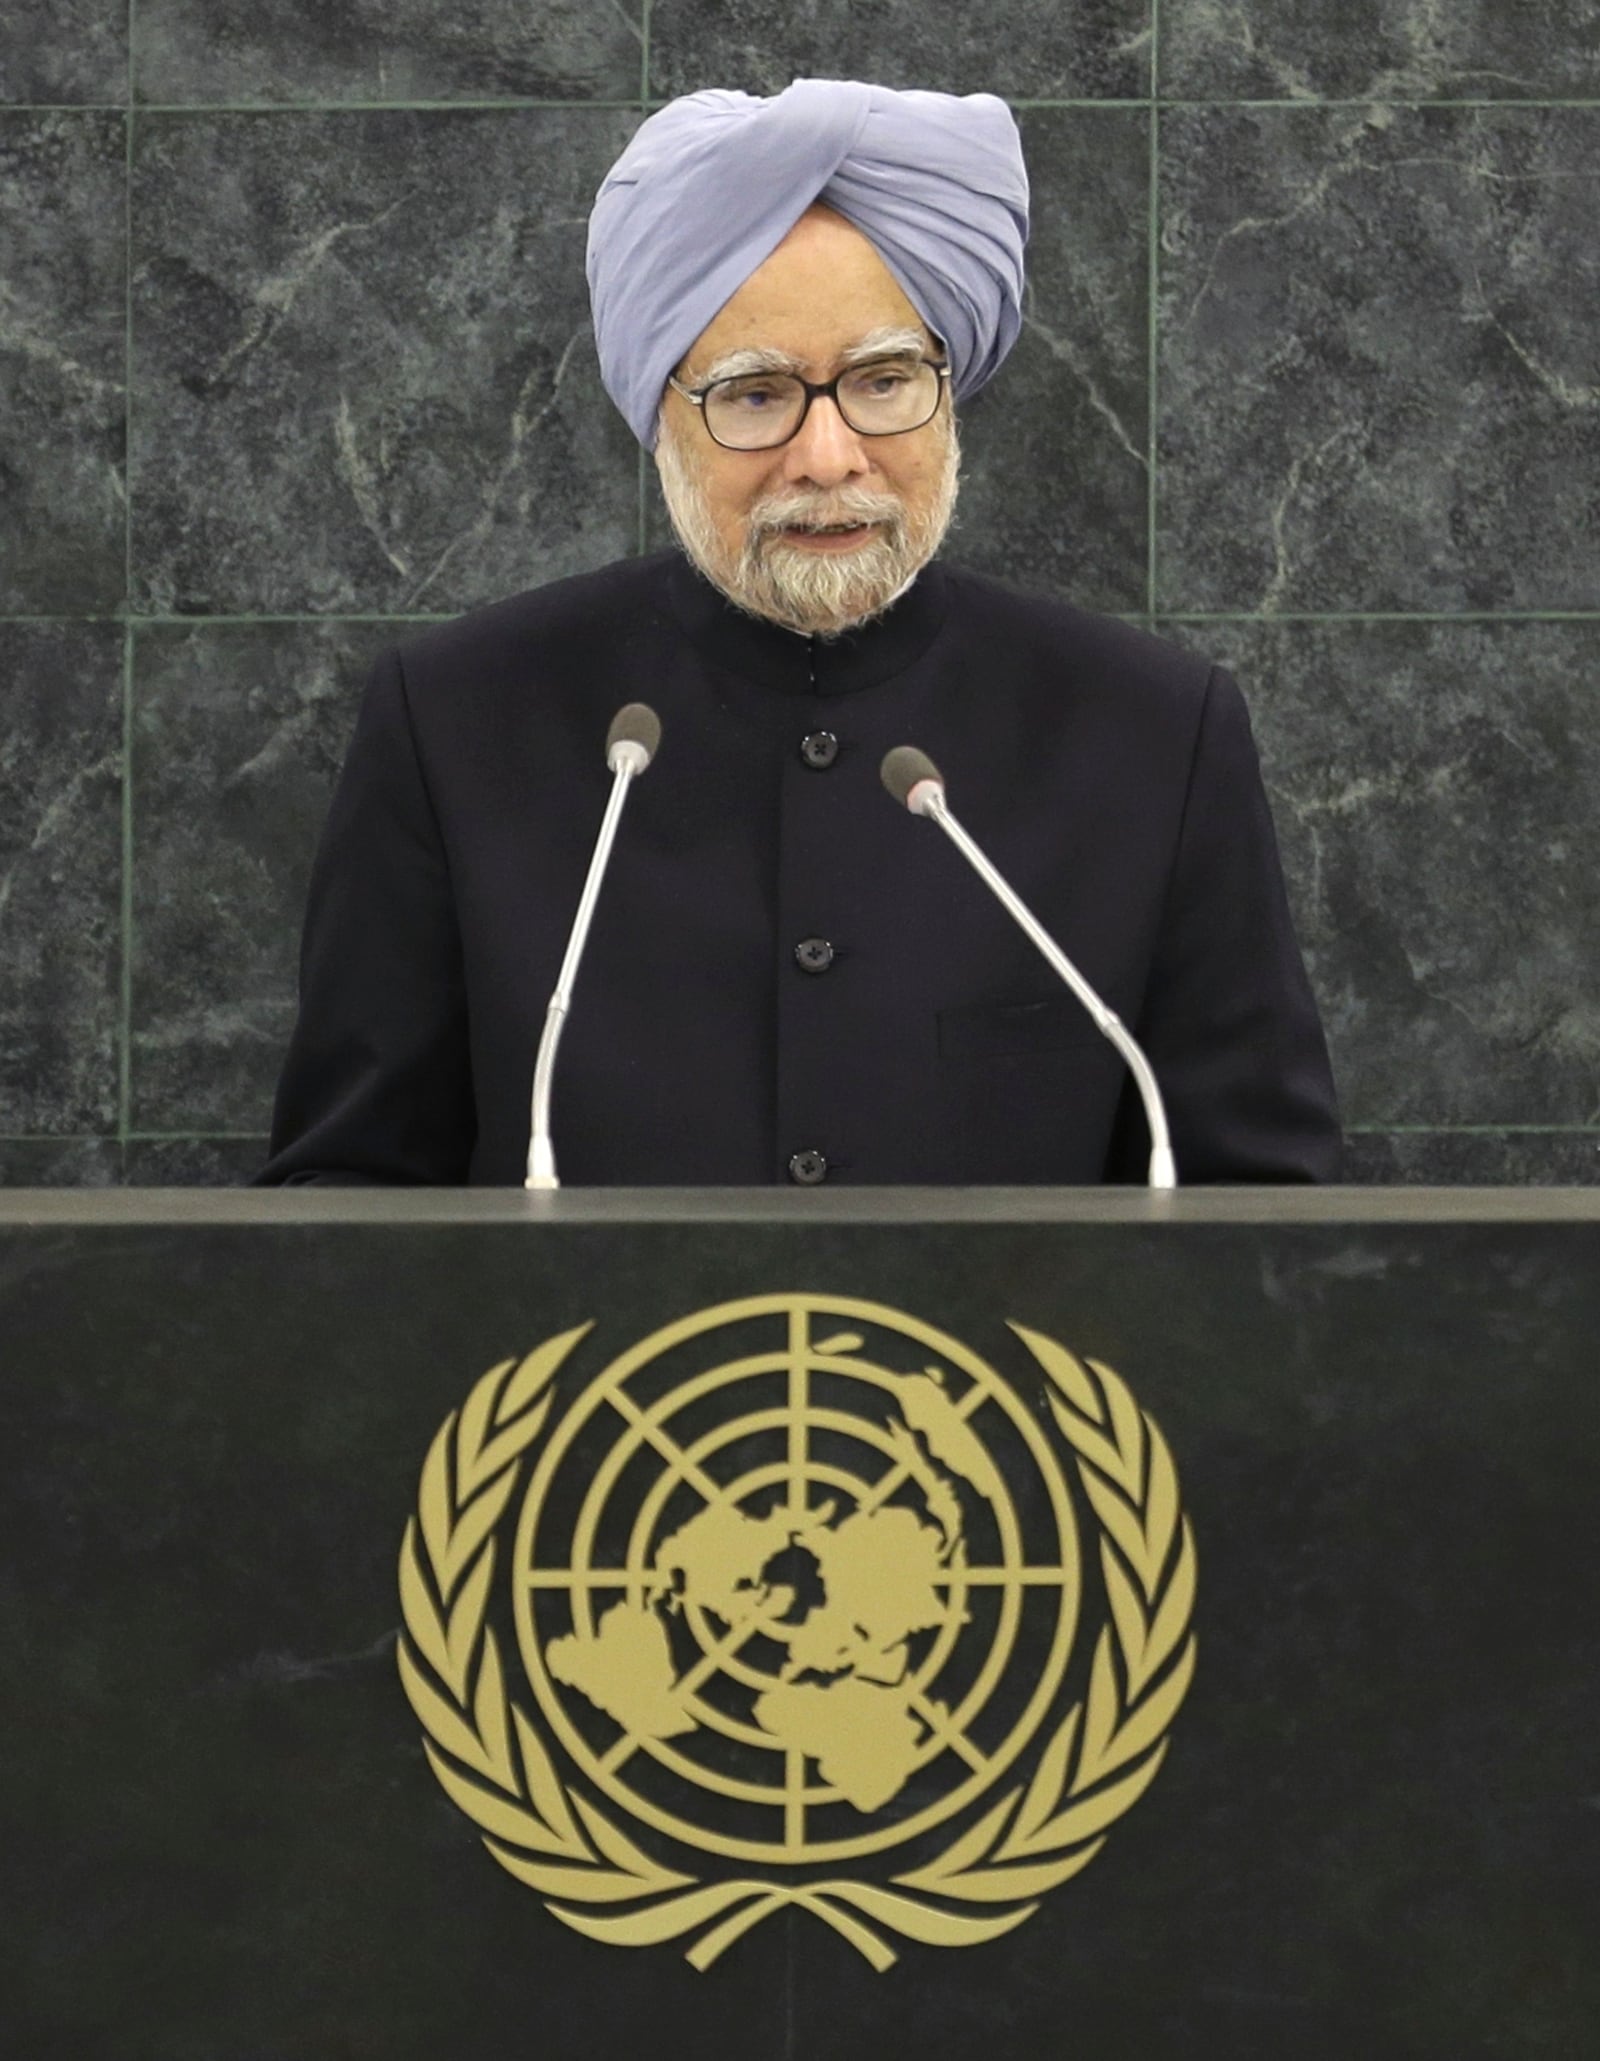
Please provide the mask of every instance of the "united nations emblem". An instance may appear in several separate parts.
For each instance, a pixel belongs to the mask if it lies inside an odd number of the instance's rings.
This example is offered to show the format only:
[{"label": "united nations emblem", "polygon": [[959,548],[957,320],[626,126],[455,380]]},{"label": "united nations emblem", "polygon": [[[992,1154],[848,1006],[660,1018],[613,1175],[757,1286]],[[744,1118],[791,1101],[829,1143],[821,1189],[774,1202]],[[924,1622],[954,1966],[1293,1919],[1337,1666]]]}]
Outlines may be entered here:
[{"label": "united nations emblem", "polygon": [[[833,1927],[881,1971],[896,1959],[888,1934],[934,1945],[976,1945],[1010,1930],[1087,1863],[1157,1774],[1194,1665],[1195,1550],[1165,1439],[1113,1370],[1013,1323],[1047,1412],[964,1343],[904,1313],[863,1300],[788,1293],[725,1303],[672,1323],[617,1356],[553,1413],[558,1376],[593,1328],[585,1324],[487,1372],[435,1436],[402,1547],[400,1672],[436,1776],[503,1868],[538,1892],[556,1919],[595,1939],[635,1947],[688,1937],[687,1959],[702,1970],[772,1912],[797,1905]],[[1080,1552],[1079,1516],[1093,1519],[1097,1550]],[[1086,1612],[1099,1620],[1091,1642],[1075,1637]]]}]

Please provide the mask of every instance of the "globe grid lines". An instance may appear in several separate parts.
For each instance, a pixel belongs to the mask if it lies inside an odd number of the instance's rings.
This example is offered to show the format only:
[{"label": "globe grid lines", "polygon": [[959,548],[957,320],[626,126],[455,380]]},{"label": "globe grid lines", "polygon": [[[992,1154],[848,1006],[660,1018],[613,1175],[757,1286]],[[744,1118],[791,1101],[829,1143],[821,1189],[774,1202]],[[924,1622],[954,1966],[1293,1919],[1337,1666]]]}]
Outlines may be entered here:
[{"label": "globe grid lines", "polygon": [[[521,1580],[527,1588],[555,1590],[573,1589],[600,1590],[627,1586],[639,1577],[626,1567],[602,1566],[582,1571],[551,1567],[523,1570]],[[1069,1578],[1063,1569],[1049,1566],[1035,1567],[997,1568],[963,1565],[961,1580],[967,1586],[1051,1587],[1064,1585]],[[670,1586],[663,1578],[651,1574],[646,1580],[646,1588]]]},{"label": "globe grid lines", "polygon": [[[894,1462],[875,1482],[810,1463],[805,1435],[824,1418],[852,1439],[889,1446],[880,1428],[860,1416],[806,1409],[811,1368],[857,1381],[874,1379],[893,1395],[903,1377],[860,1360],[831,1356],[810,1350],[801,1313],[790,1310],[791,1339],[788,1354],[760,1354],[721,1364],[663,1396],[647,1412],[606,1383],[606,1398],[668,1464],[638,1517],[624,1575],[635,1598],[662,1584],[648,1569],[648,1543],[667,1495],[679,1480],[694,1486],[705,1501],[739,1508],[767,1481],[788,1475],[789,1510],[811,1515],[805,1483],[830,1477],[863,1508],[880,1507],[914,1468]],[[761,1413],[718,1426],[688,1450],[664,1431],[662,1421],[701,1395],[762,1373],[782,1371],[788,1362],[791,1410]],[[989,1764],[958,1732],[982,1705],[1008,1659],[1016,1628],[1014,1600],[1019,1563],[1014,1553],[1010,1565],[993,1571],[1007,1591],[1007,1607],[989,1666],[952,1721],[918,1689],[913,1704],[931,1733],[918,1759],[926,1762],[951,1745],[979,1772]],[[703,1456],[758,1426],[789,1431],[790,1457],[787,1469],[772,1467],[729,1484],[719,1483],[698,1464]],[[733,1782],[675,1753],[659,1740],[640,1741],[624,1732],[601,1759],[602,1770],[613,1773],[641,1742],[690,1782],[770,1807],[771,1791],[767,1786]],[[757,1609],[708,1639],[702,1611],[697,1628],[701,1658],[674,1686],[681,1697],[726,1664],[750,1638],[773,1629],[769,1615]],[[583,1563],[615,1478],[637,1447],[623,1440],[591,1486],[574,1542],[576,1560]],[[793,1830],[796,1753],[765,1733],[729,1724],[722,1713],[696,1699],[699,1722],[786,1756],[791,1845]],[[957,1628],[948,1609],[940,1651],[918,1670],[923,1679],[934,1680]],[[957,1407],[965,1417],[991,1398],[976,1381]],[[965,1586],[959,1569],[939,1586],[958,1594]],[[1011,1510],[1003,1503],[994,1512],[1008,1532],[1014,1529]],[[814,1793],[817,1802],[835,1801],[838,1793],[825,1785]],[[1061,1583],[1064,1569],[1026,1570]],[[593,1628],[588,1608],[574,1612],[574,1621]],[[574,1585],[585,1603],[587,1585],[580,1576]]]},{"label": "globe grid lines", "polygon": [[[960,1634],[957,1609],[966,1589],[958,1571],[942,1586],[951,1590],[944,1622],[917,1672],[912,1699],[931,1735],[917,1755],[920,1766],[934,1759],[941,1747],[952,1748],[977,1771],[988,1761],[958,1735],[984,1705],[1013,1645],[1018,1611],[1009,1591],[991,1660],[956,1712],[944,1716],[926,1695],[926,1685],[936,1681]],[[764,1488],[788,1479],[790,1516],[795,1508],[793,1423],[785,1409],[769,1409],[721,1423],[684,1450],[676,1479],[699,1479],[699,1462],[721,1446],[760,1430],[790,1430],[790,1461],[755,1470],[723,1486],[721,1502],[737,1509]],[[715,1671],[727,1672],[754,1688],[772,1687],[773,1678],[738,1666],[739,1647],[762,1632],[783,1644],[775,1625],[761,1613],[744,1622],[739,1637],[708,1630],[704,1605],[687,1604],[702,1656],[674,1685],[675,1695],[687,1697]],[[763,1801],[761,1788],[706,1770],[663,1741],[641,1739],[626,1733],[601,1758],[601,1767],[613,1774],[639,1746],[685,1777],[743,1801]],[[807,1468],[807,1479],[834,1485],[858,1501],[858,1510],[881,1506],[885,1485],[906,1477],[911,1468],[894,1466],[871,1485],[842,1468],[811,1462],[802,1443],[799,1463]],[[660,1475],[637,1512],[625,1566],[640,1570],[641,1586],[648,1566],[648,1546],[676,1480],[670,1472]],[[813,1406],[803,1429],[831,1429],[894,1454],[893,1442],[881,1428],[858,1416]],[[691,1706],[701,1725],[764,1751],[785,1752],[782,1742],[755,1726],[745,1726],[700,1698]],[[726,1377],[717,1386],[731,1386],[752,1371],[776,1371],[748,1359],[708,1371]],[[838,1801],[838,1791],[825,1783],[805,1795],[818,1804]],[[1007,1506],[996,1512],[1005,1533],[1014,1529],[1014,1514]],[[598,1506],[604,1504],[597,1482],[585,1500]],[[886,1385],[898,1379],[889,1370],[872,1369]],[[594,1526],[579,1524],[582,1535],[592,1537]],[[806,1498],[802,1514],[813,1515]]]},{"label": "globe grid lines", "polygon": [[[839,1467],[812,1461],[803,1451],[799,1463],[807,1469],[805,1479],[797,1485],[794,1478],[794,1443],[791,1435],[789,1461],[749,1471],[728,1486],[736,1509],[777,1482],[786,1482],[790,1492],[785,1513],[798,1524],[822,1514],[811,1508],[805,1485],[811,1481],[830,1483],[857,1502],[857,1514],[874,1510],[881,1502],[876,1492],[887,1475],[861,1496],[862,1479]],[[720,1446],[757,1431],[793,1427],[783,1409],[750,1414],[715,1428],[688,1450],[691,1457],[701,1457]],[[640,1505],[625,1565],[646,1561],[648,1543],[660,1521],[673,1484],[663,1475]],[[867,1420],[829,1409],[812,1408],[806,1428],[829,1429],[860,1442],[877,1445],[893,1453],[893,1441]],[[918,1674],[928,1680],[940,1671],[959,1633],[952,1620],[947,1620]],[[752,1687],[770,1687],[771,1678],[735,1667],[729,1671]],[[758,1746],[770,1743],[765,1735],[743,1730],[737,1735]],[[704,1606],[690,1604],[698,1620],[704,1617]],[[767,1634],[783,1644],[782,1632],[774,1629]],[[952,1611],[965,1596],[951,1598]],[[963,1582],[952,1585],[964,1591]]]},{"label": "globe grid lines", "polygon": [[[1077,1523],[1062,1468],[1039,1420],[985,1360],[953,1337],[885,1305],[844,1297],[778,1294],[725,1303],[664,1327],[621,1354],[575,1398],[544,1445],[522,1504],[515,1547],[517,1636],[542,1714],[580,1769],[641,1822],[700,1850],[757,1862],[835,1862],[902,1844],[963,1808],[997,1780],[1035,1734],[1064,1678],[1081,1598]],[[1012,1498],[966,1476],[1002,1533],[1002,1565],[955,1566],[929,1582],[945,1601],[940,1632],[962,1630],[954,1603],[969,1587],[998,1593],[1000,1613],[978,1681],[948,1718],[918,1688],[906,1704],[929,1729],[916,1748],[919,1767],[954,1749],[965,1765],[949,1791],[888,1827],[806,1841],[806,1811],[841,1800],[837,1787],[805,1787],[806,1751],[763,1731],[751,1743],[785,1757],[783,1786],[741,1782],[680,1755],[662,1738],[637,1739],[624,1728],[603,1752],[576,1722],[544,1666],[534,1604],[539,1592],[566,1591],[572,1626],[594,1633],[596,1603],[609,1592],[644,1606],[669,1583],[650,1566],[650,1526],[639,1511],[624,1566],[594,1564],[601,1517],[626,1465],[646,1450],[662,1465],[648,1493],[658,1515],[680,1482],[703,1501],[747,1515],[752,1470],[731,1484],[720,1482],[699,1463],[759,1418],[767,1431],[784,1434],[785,1459],[760,1467],[761,1487],[787,1490],[763,1517],[787,1513],[798,1528],[816,1520],[808,1490],[837,1485],[860,1510],[881,1509],[918,1467],[889,1451],[889,1435],[872,1415],[830,1410],[813,1402],[813,1375],[867,1384],[894,1401],[915,1377],[854,1355],[858,1337],[835,1341],[851,1351],[822,1352],[811,1344],[812,1329],[864,1323],[933,1354],[968,1384],[950,1405],[964,1423],[992,1402],[1026,1449],[1045,1498],[1032,1521],[1047,1523],[1058,1548],[1059,1565],[1034,1565],[1024,1552]],[[674,1780],[784,1814],[782,1840],[735,1835],[685,1818],[617,1773],[641,1742]],[[580,1431],[609,1406],[627,1426],[588,1479],[564,1566],[538,1562],[534,1547],[544,1506]],[[1024,1596],[1042,1590],[1056,1591],[1048,1648],[1020,1691],[1026,1707],[1006,1714],[1007,1736],[987,1755],[956,1733],[981,1709],[1011,1665]],[[625,1391],[632,1377],[678,1348],[745,1321],[784,1317],[784,1346],[736,1357],[673,1384],[646,1404]],[[785,1405],[722,1422],[687,1445],[667,1429],[670,1419],[714,1392],[774,1374],[785,1378]],[[695,1629],[699,1655],[673,1686],[691,1692],[772,1623],[758,1608],[709,1639],[703,1612]],[[877,1477],[839,1469],[812,1456],[811,1440],[817,1429],[832,1429],[890,1459]],[[725,1733],[727,1714],[696,1697],[697,1723]],[[963,1468],[941,1453],[946,1488]]]}]

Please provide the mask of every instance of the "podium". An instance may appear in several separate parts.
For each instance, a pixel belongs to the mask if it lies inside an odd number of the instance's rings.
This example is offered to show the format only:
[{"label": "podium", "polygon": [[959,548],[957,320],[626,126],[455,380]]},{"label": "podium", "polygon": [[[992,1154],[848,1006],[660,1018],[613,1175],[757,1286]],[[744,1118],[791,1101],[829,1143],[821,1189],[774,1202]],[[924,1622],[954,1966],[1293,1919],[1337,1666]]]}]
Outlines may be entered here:
[{"label": "podium", "polygon": [[1113,2057],[1113,2061],[1411,2061],[1600,2053],[1600,1203],[1591,1191],[888,1191],[21,1193],[0,1196],[4,1505],[5,2052],[78,2061],[499,2061],[499,2057]]}]

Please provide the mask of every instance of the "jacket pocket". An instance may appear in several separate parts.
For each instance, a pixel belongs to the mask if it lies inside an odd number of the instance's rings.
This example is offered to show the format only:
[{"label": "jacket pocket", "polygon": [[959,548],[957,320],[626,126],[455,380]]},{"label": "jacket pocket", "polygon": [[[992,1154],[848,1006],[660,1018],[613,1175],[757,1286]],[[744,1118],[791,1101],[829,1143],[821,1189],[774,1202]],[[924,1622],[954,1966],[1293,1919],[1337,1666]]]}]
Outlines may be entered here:
[{"label": "jacket pocket", "polygon": [[940,1012],[936,1021],[939,1058],[960,1061],[1043,1053],[1102,1042],[1092,1019],[1074,996],[1066,992],[1039,1000],[1012,1003],[968,1005]]}]

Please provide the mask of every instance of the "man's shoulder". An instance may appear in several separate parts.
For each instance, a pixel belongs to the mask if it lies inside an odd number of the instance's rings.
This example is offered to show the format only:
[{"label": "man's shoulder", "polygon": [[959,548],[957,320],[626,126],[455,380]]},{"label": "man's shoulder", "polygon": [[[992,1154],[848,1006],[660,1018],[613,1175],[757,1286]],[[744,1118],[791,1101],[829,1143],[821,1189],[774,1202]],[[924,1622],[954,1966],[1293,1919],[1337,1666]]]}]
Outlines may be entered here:
[{"label": "man's shoulder", "polygon": [[442,675],[457,680],[465,671],[479,677],[508,665],[524,671],[531,657],[559,660],[567,652],[591,663],[599,650],[614,646],[619,654],[629,646],[653,638],[668,604],[666,577],[673,553],[665,551],[618,561],[595,570],[565,577],[478,607],[401,642],[401,662],[412,682]]},{"label": "man's shoulder", "polygon": [[1087,610],[1050,594],[1027,590],[993,576],[945,562],[943,569],[956,624],[987,651],[1005,650],[1031,670],[1066,679],[1081,693],[1105,692],[1136,703],[1146,701],[1195,707],[1202,701],[1214,669],[1212,660],[1151,633],[1135,621]]}]

